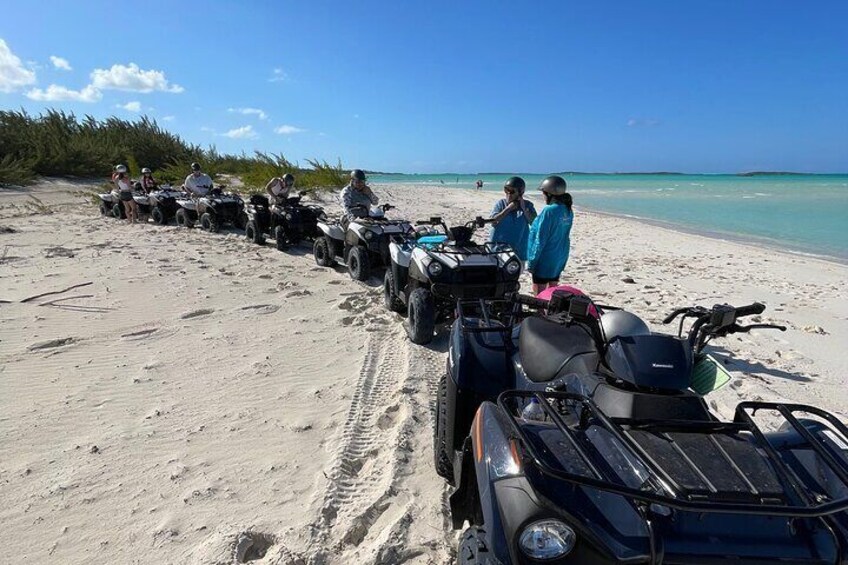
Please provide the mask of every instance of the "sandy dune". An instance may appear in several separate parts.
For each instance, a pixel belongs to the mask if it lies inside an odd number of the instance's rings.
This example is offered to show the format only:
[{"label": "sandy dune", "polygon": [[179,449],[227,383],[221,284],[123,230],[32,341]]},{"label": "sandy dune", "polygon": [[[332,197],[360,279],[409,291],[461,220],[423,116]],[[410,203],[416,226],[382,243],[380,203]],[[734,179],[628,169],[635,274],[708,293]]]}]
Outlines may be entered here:
[{"label": "sandy dune", "polygon": [[[351,281],[344,271],[316,268],[308,245],[281,254],[271,246],[256,247],[235,232],[218,235],[102,219],[80,193],[91,186],[53,181],[26,191],[0,191],[0,301],[0,378],[0,539],[6,559],[16,563],[255,563],[259,564],[446,563],[453,557],[456,534],[448,529],[445,488],[432,469],[430,399],[445,362],[445,331],[428,348],[410,345],[398,316],[384,311],[377,277],[363,285]],[[728,417],[739,398],[788,399],[817,404],[845,415],[848,327],[848,266],[675,232],[629,220],[578,211],[566,281],[582,287],[600,301],[627,307],[655,324],[674,307],[693,304],[766,302],[763,319],[789,325],[787,333],[761,332],[716,343],[715,355],[725,360],[736,378],[710,399]],[[399,185],[376,190],[383,200],[399,206],[392,214],[415,219],[438,213],[456,223],[489,211],[497,194]],[[88,282],[92,284],[25,302],[27,297]],[[32,193],[43,205],[27,206]]]}]

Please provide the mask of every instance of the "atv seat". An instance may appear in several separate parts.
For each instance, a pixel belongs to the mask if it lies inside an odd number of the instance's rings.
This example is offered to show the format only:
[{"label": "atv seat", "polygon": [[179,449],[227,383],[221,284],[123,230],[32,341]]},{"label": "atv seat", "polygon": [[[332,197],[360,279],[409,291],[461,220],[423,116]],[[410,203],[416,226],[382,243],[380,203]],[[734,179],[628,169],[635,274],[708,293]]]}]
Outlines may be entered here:
[{"label": "atv seat", "polygon": [[582,374],[591,374],[597,370],[601,357],[595,341],[587,328],[577,324],[564,325],[541,317],[534,316],[523,321],[520,328],[519,347],[523,368],[528,378],[534,382],[548,382],[558,377],[573,373]]},{"label": "atv seat", "polygon": [[255,206],[260,206],[269,207],[269,200],[267,196],[260,194],[255,194],[250,197],[250,203]]}]

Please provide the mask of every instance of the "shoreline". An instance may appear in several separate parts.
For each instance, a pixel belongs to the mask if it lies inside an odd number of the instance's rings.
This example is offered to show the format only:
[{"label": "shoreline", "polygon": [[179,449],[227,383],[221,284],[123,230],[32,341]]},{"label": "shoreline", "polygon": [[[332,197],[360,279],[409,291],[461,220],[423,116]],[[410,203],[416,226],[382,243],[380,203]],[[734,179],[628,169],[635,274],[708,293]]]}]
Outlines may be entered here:
[{"label": "shoreline", "polygon": [[[676,232],[703,237],[713,240],[745,245],[755,249],[766,250],[770,252],[784,253],[789,256],[820,261],[848,267],[848,254],[842,256],[825,253],[816,253],[790,242],[781,242],[750,234],[718,231],[659,219],[649,218],[642,216],[606,211],[576,203],[574,206],[576,210],[616,218],[627,219]],[[375,182],[373,186],[393,186],[404,185],[417,188],[462,190],[476,192],[473,188],[446,184],[442,185],[427,182],[417,183]],[[532,193],[529,199],[537,205],[542,201]],[[481,192],[485,193],[490,192],[498,194],[499,190],[484,188]]]}]

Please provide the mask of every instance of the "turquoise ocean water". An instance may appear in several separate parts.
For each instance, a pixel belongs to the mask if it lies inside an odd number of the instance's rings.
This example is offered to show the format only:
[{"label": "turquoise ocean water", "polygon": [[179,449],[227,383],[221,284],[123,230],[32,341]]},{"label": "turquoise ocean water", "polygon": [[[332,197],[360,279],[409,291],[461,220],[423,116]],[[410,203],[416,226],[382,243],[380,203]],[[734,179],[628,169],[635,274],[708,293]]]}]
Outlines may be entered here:
[{"label": "turquoise ocean water", "polygon": [[[577,207],[608,213],[645,219],[696,232],[799,252],[834,258],[842,262],[848,262],[848,175],[684,175],[570,174],[565,176]],[[420,184],[424,191],[428,185],[472,189],[477,179],[484,180],[484,190],[500,191],[504,181],[509,175],[404,174],[400,175],[370,175],[371,183],[399,183]],[[535,189],[545,175],[522,175],[531,190]]]}]

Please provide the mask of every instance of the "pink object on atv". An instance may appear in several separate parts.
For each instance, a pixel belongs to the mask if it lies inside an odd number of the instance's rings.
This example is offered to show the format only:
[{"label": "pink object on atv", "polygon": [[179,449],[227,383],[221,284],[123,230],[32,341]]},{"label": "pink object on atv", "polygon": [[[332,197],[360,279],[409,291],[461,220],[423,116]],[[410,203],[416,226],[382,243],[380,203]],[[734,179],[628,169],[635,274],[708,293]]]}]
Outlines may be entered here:
[{"label": "pink object on atv", "polygon": [[[584,292],[576,287],[568,285],[559,285],[555,287],[549,287],[538,294],[536,298],[543,300],[550,300],[554,292],[559,291],[567,292],[575,295],[586,296]],[[599,314],[594,306],[591,306],[589,311],[594,317],[599,318]]]}]

